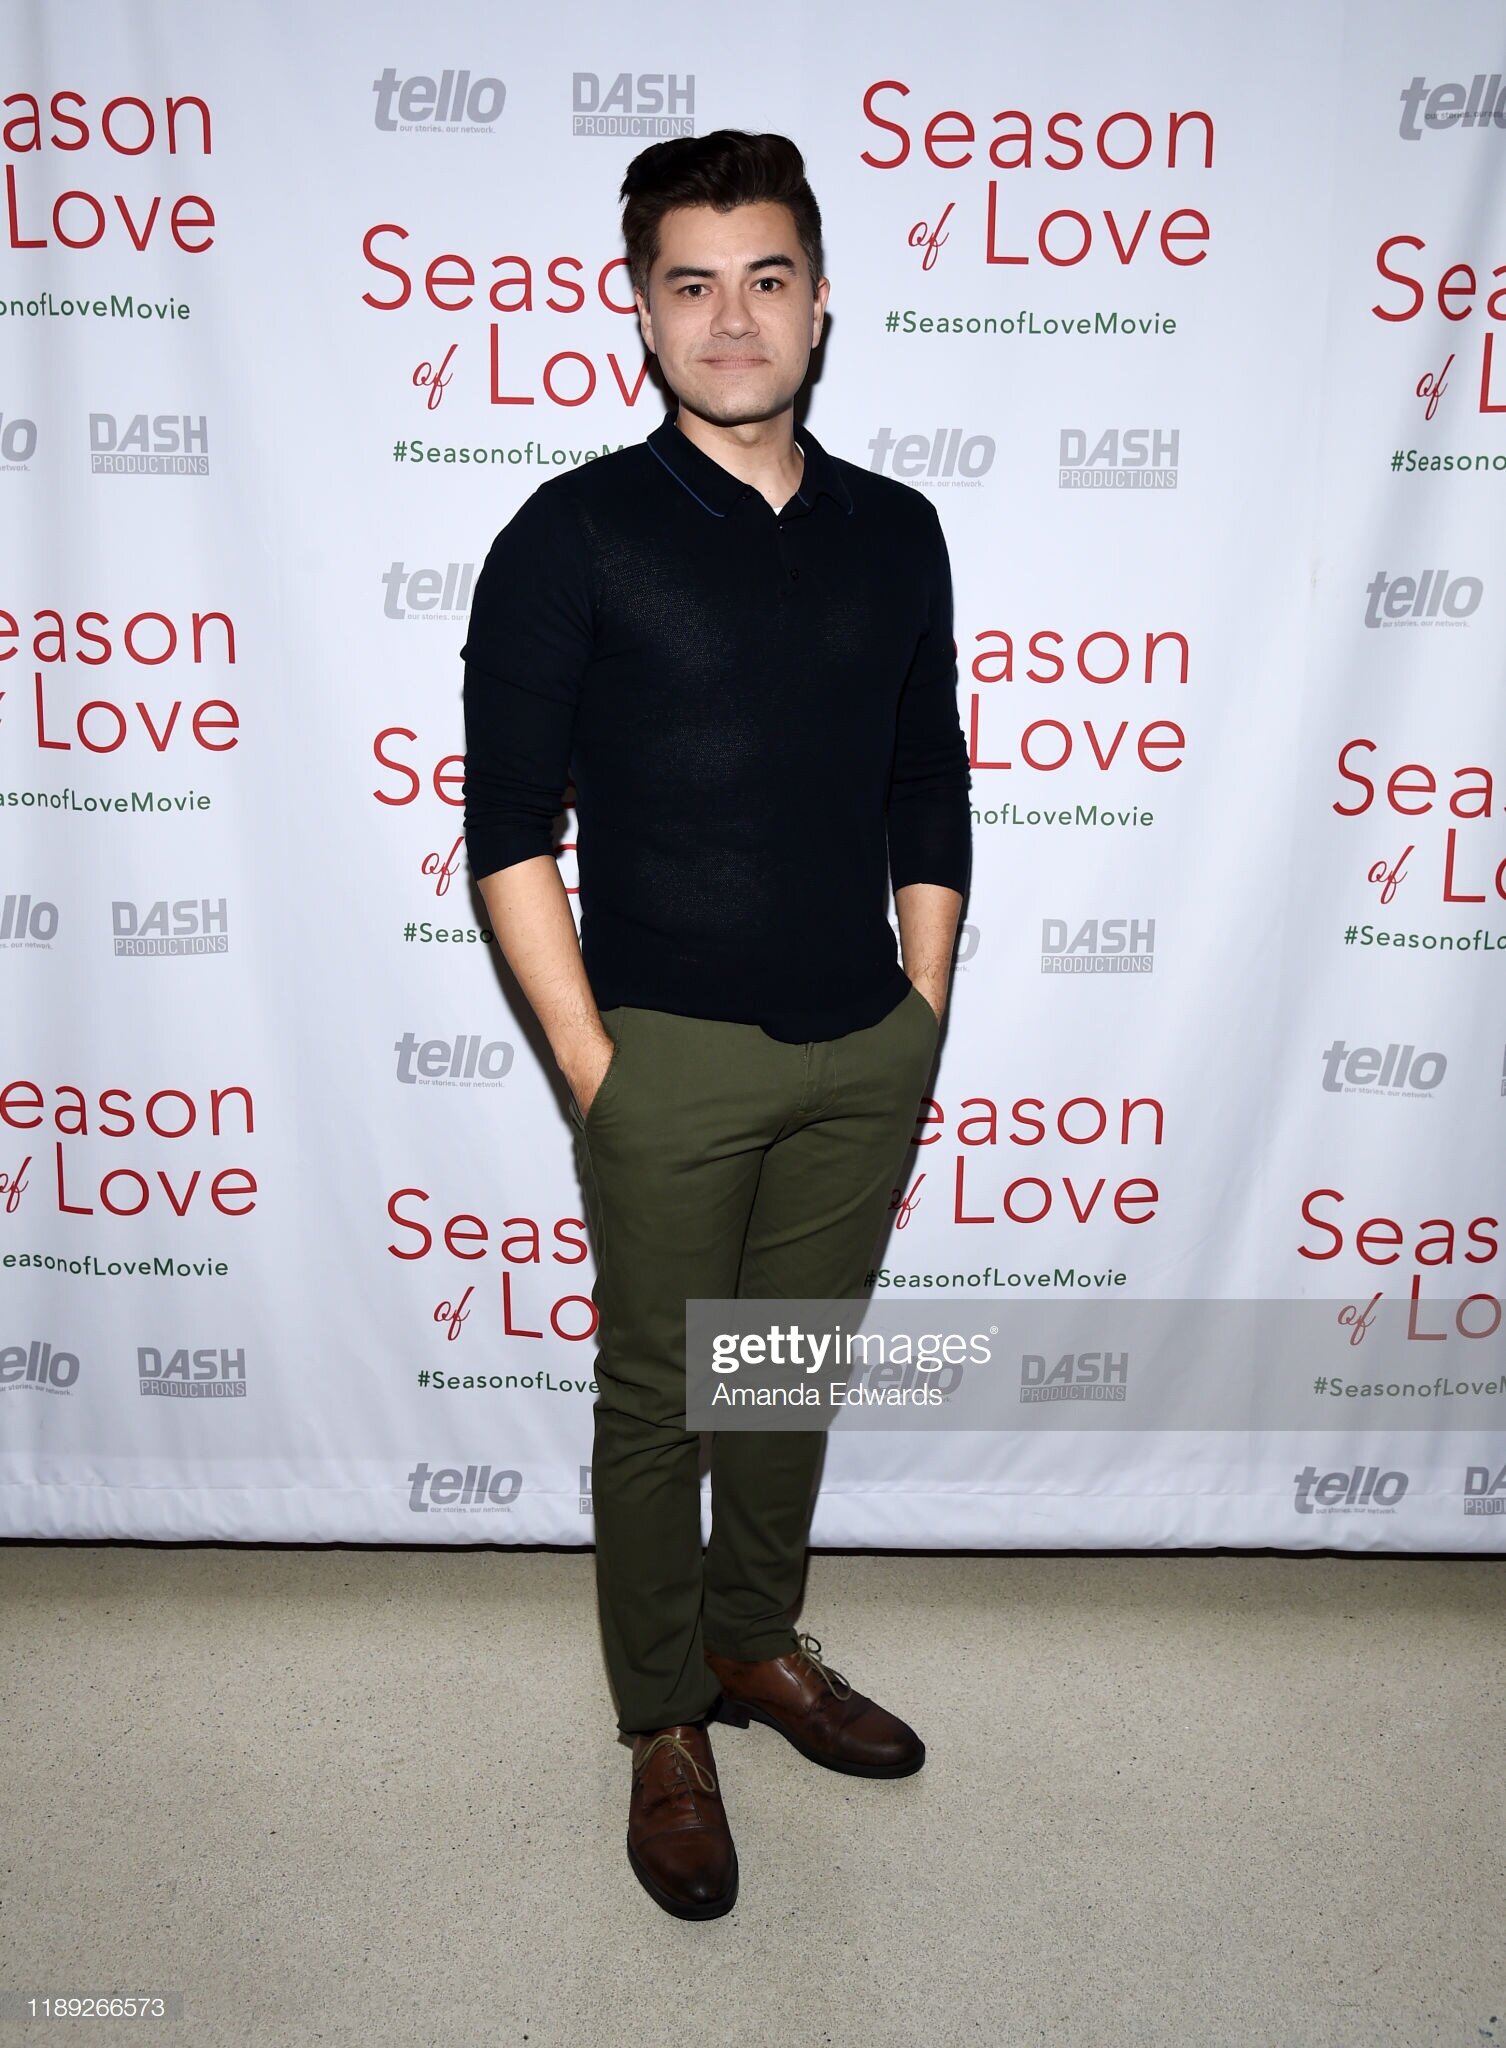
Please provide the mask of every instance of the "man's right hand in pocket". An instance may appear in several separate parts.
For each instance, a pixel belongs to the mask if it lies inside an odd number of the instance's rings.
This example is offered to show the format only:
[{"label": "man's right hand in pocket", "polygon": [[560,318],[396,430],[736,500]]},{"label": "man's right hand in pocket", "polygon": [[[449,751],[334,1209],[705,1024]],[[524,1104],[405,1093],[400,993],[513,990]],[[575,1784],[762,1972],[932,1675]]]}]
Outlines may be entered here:
[{"label": "man's right hand in pocket", "polygon": [[603,1033],[600,1041],[590,1047],[588,1055],[573,1057],[568,1066],[561,1062],[561,1068],[582,1120],[588,1115],[593,1100],[618,1049],[609,1035]]}]

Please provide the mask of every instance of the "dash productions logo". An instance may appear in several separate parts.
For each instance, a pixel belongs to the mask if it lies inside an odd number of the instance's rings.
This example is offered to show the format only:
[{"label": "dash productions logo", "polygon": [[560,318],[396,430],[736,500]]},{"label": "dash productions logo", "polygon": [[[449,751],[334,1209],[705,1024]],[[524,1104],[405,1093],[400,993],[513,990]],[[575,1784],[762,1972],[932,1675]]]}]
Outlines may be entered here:
[{"label": "dash productions logo", "polygon": [[1438,1051],[1417,1052],[1413,1045],[1392,1042],[1384,1049],[1372,1046],[1348,1047],[1343,1038],[1336,1038],[1321,1056],[1323,1064],[1322,1087],[1327,1092],[1390,1093],[1394,1095],[1431,1095],[1441,1084],[1447,1071],[1447,1057]]},{"label": "dash productions logo", "polygon": [[1471,1465],[1466,1468],[1463,1496],[1463,1512],[1467,1515],[1506,1515],[1506,1464],[1493,1477],[1490,1468],[1483,1465]]},{"label": "dash productions logo", "polygon": [[1401,1471],[1382,1472],[1375,1466],[1330,1471],[1321,1474],[1310,1464],[1294,1476],[1294,1510],[1301,1514],[1393,1513],[1409,1487],[1409,1475]]},{"label": "dash productions logo", "polygon": [[400,79],[390,66],[371,84],[377,100],[374,123],[382,132],[490,133],[505,106],[506,88],[501,79],[490,75],[473,78],[469,70],[444,70],[437,80],[430,76],[414,75]]},{"label": "dash productions logo", "polygon": [[55,903],[42,899],[33,899],[31,895],[9,893],[0,898],[0,945],[19,946],[50,946],[58,928],[59,914]]},{"label": "dash productions logo", "polygon": [[1061,488],[1093,490],[1174,490],[1178,486],[1180,429],[1140,427],[1104,429],[1093,441],[1082,428],[1066,427],[1059,431],[1058,481]]},{"label": "dash productions logo", "polygon": [[46,1340],[32,1339],[29,1344],[0,1347],[0,1393],[19,1391],[62,1394],[72,1392],[79,1378],[80,1364],[77,1354],[57,1350]]},{"label": "dash productions logo", "polygon": [[411,568],[396,560],[379,577],[384,590],[383,615],[390,620],[443,620],[468,617],[474,572],[474,563],[453,561],[440,568]]},{"label": "dash productions logo", "polygon": [[1041,969],[1043,973],[1083,975],[1142,974],[1154,971],[1155,919],[1087,919],[1072,933],[1066,920],[1047,917],[1042,920]]},{"label": "dash productions logo", "polygon": [[572,81],[572,133],[576,136],[603,136],[660,138],[695,134],[695,79],[693,75],[619,73],[605,85],[600,74],[575,72]]},{"label": "dash productions logo", "polygon": [[228,952],[227,899],[216,899],[183,899],[172,902],[158,901],[143,906],[128,900],[112,902],[114,953],[121,957],[175,957],[194,954],[218,954]]},{"label": "dash productions logo", "polygon": [[1458,127],[1506,130],[1506,94],[1502,88],[1502,74],[1475,74],[1467,89],[1462,82],[1448,82],[1430,86],[1422,75],[1415,75],[1399,95],[1403,108],[1397,133],[1405,140],[1420,140],[1424,128],[1436,132]]},{"label": "dash productions logo", "polygon": [[474,1514],[495,1511],[510,1511],[522,1487],[521,1473],[513,1469],[493,1469],[489,1464],[459,1468],[432,1468],[422,1460],[408,1474],[410,1511],[417,1513],[441,1512]]},{"label": "dash productions logo", "polygon": [[397,1056],[396,1078],[404,1085],[485,1086],[499,1084],[511,1070],[515,1049],[508,1040],[483,1040],[478,1033],[418,1041],[415,1034],[407,1030],[393,1046]]},{"label": "dash productions logo", "polygon": [[578,1467],[579,1479],[579,1513],[584,1514],[593,1513],[592,1490],[593,1471],[591,1464],[583,1464]]},{"label": "dash productions logo", "polygon": [[246,1397],[247,1388],[244,1350],[209,1347],[189,1351],[181,1348],[166,1354],[152,1346],[137,1346],[139,1393],[149,1397],[220,1399]]},{"label": "dash productions logo", "polygon": [[92,412],[89,416],[91,471],[96,474],[171,476],[203,476],[209,473],[206,417],[168,414],[131,416],[124,424],[112,413]]},{"label": "dash productions logo", "polygon": [[994,464],[996,445],[992,437],[982,434],[967,435],[962,427],[936,428],[929,435],[916,433],[897,436],[886,425],[869,443],[872,470],[924,486],[978,486]]},{"label": "dash productions logo", "polygon": [[1483,593],[1482,579],[1471,576],[1452,577],[1450,570],[1427,570],[1416,576],[1390,576],[1380,570],[1366,587],[1368,599],[1364,622],[1369,629],[1398,626],[1466,625],[1480,604]]},{"label": "dash productions logo", "polygon": [[1022,1354],[1019,1397],[1022,1403],[1082,1401],[1123,1403],[1127,1398],[1128,1352],[1117,1353],[1095,1351],[1078,1354],[1067,1352],[1051,1363],[1043,1354]]},{"label": "dash productions logo", "polygon": [[33,420],[0,412],[0,469],[24,469],[29,466],[37,446],[37,428]]}]

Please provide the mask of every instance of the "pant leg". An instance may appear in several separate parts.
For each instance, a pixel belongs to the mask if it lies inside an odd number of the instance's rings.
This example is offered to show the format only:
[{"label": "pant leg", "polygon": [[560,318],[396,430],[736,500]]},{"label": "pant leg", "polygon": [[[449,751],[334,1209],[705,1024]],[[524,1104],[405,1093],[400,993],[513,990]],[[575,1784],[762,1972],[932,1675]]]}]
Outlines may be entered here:
[{"label": "pant leg", "polygon": [[[810,1047],[806,1099],[792,1127],[769,1148],[759,1179],[736,1293],[743,1297],[856,1299],[867,1294],[866,1277],[897,1190],[907,1179],[920,1097],[934,1059],[940,1027],[928,1001],[914,989],[877,1025]],[[780,1655],[795,1647],[794,1625],[826,1431],[723,1431],[714,1436],[712,1463],[712,1533],[704,1564],[703,1641],[717,1654],[748,1660]]]},{"label": "pant leg", "polygon": [[805,1067],[802,1047],[775,1042],[758,1027],[620,1005],[601,1013],[618,1048],[584,1119],[571,1103],[596,1265],[592,1295],[598,1314],[592,1474],[598,1601],[606,1660],[623,1733],[699,1718],[716,1699],[718,1688],[703,1660],[699,1433],[685,1429],[685,1301],[692,1296],[732,1297],[765,1150],[795,1104]]}]

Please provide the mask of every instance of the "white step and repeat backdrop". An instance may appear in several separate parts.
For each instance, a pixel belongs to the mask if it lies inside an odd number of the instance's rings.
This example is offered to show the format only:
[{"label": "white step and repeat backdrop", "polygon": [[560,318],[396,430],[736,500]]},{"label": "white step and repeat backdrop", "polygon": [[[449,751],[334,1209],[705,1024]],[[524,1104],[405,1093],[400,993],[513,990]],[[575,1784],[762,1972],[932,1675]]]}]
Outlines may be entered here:
[{"label": "white step and repeat backdrop", "polygon": [[[0,1128],[0,1529],[21,1536],[590,1543],[592,1268],[561,1080],[494,946],[463,856],[460,644],[489,539],[545,476],[647,434],[662,415],[630,311],[614,192],[646,139],[730,124],[799,140],[827,220],[832,322],[810,422],[831,450],[932,492],[954,552],[960,707],[974,757],[975,865],[945,1042],[877,1268],[878,1294],[1090,1297],[1104,1308],[1099,1348],[1026,1368],[1030,1429],[835,1433],[814,1528],[817,1544],[954,1546],[1240,1545],[1493,1551],[1506,1530],[1506,1410],[1500,1381],[1506,1114],[1506,37],[1497,5],[1274,0],[1254,14],[1193,4],[767,6],[749,20],[680,6],[303,5],[9,0],[3,60],[4,269],[0,301],[0,941],[6,973]],[[1115,1344],[1116,1299],[1396,1302],[1450,1303],[1412,1376],[1368,1386],[1358,1348],[1266,1426],[1252,1387],[1230,1384],[1226,1427],[1151,1401],[1159,1362]]]}]

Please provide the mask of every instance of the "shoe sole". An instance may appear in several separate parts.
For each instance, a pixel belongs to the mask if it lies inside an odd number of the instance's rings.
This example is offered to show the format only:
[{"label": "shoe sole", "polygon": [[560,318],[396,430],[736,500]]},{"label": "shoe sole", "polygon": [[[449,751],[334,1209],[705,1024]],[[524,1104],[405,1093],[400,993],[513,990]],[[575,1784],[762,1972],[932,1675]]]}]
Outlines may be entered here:
[{"label": "shoe sole", "polygon": [[748,1727],[751,1718],[774,1729],[804,1757],[821,1766],[843,1774],[886,1779],[902,1777],[916,1773],[926,1762],[926,1751],[923,1743],[917,1757],[895,1764],[875,1765],[836,1759],[813,1749],[802,1742],[770,1714],[750,1703],[733,1703],[724,1696],[710,1717],[735,1727]]},{"label": "shoe sole", "polygon": [[736,1852],[733,1852],[731,1885],[728,1893],[722,1898],[702,1904],[681,1901],[664,1892],[648,1873],[638,1857],[629,1838],[627,1845],[627,1853],[630,1866],[641,1885],[662,1909],[678,1918],[693,1920],[703,1920],[722,1916],[731,1910],[738,1895],[740,1875]]}]

